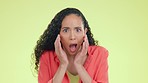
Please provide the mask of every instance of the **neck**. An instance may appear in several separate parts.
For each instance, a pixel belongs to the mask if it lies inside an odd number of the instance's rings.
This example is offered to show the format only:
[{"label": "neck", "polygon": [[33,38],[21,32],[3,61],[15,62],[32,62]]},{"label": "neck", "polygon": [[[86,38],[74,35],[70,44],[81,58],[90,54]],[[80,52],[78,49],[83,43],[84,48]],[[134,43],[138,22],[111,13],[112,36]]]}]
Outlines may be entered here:
[{"label": "neck", "polygon": [[69,55],[67,56],[69,63],[67,71],[71,73],[73,75],[77,75],[78,74],[75,68],[74,64],[74,60],[75,56],[71,55]]},{"label": "neck", "polygon": [[69,62],[72,63],[73,63],[75,56],[76,55],[68,55],[67,57]]}]

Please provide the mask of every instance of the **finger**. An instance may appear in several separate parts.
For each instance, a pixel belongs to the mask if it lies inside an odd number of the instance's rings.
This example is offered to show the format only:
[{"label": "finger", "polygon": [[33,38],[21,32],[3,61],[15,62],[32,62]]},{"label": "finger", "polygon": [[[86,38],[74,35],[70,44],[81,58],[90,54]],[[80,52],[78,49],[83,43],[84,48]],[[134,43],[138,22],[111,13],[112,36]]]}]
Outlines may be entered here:
[{"label": "finger", "polygon": [[59,46],[59,42],[58,44],[59,40],[59,34],[56,39],[54,44],[55,46],[55,50],[57,50],[58,52],[59,48],[58,50]]},{"label": "finger", "polygon": [[58,39],[59,35],[58,34],[54,43],[56,46]]},{"label": "finger", "polygon": [[86,43],[86,49],[88,49],[89,44],[87,34],[85,38],[87,39],[85,39]]},{"label": "finger", "polygon": [[84,41],[82,45],[82,49],[81,52],[84,53],[85,53],[85,46],[86,42]]},{"label": "finger", "polygon": [[85,34],[84,40],[83,44],[84,43],[83,49],[84,48],[86,48],[87,38],[87,36]]},{"label": "finger", "polygon": [[61,41],[60,43],[61,39],[59,34],[58,43],[59,46],[58,46],[60,50],[62,49],[61,45]]},{"label": "finger", "polygon": [[86,53],[87,53],[89,42],[88,44],[88,40],[87,35],[85,35],[83,48],[83,52]]}]

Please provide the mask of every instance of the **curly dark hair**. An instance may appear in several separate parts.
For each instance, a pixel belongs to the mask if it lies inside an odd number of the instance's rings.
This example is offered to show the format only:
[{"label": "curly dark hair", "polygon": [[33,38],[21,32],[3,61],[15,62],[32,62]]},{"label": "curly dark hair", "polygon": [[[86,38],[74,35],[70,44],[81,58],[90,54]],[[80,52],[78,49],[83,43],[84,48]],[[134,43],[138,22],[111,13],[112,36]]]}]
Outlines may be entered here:
[{"label": "curly dark hair", "polygon": [[47,28],[44,32],[40,37],[38,41],[37,40],[37,45],[35,46],[33,56],[34,56],[34,60],[35,68],[34,68],[36,72],[38,72],[39,64],[40,57],[42,56],[43,52],[48,51],[52,51],[50,50],[54,51],[55,50],[54,43],[57,36],[60,32],[61,26],[61,24],[63,20],[65,17],[66,16],[72,14],[74,14],[81,17],[84,25],[84,29],[87,28],[87,30],[88,30],[86,34],[87,34],[88,39],[89,43],[89,45],[98,45],[98,41],[94,40],[93,35],[91,32],[90,28],[88,24],[88,22],[84,16],[78,9],[74,8],[68,8],[64,9],[55,15],[55,16],[52,20],[50,24],[49,24]]}]

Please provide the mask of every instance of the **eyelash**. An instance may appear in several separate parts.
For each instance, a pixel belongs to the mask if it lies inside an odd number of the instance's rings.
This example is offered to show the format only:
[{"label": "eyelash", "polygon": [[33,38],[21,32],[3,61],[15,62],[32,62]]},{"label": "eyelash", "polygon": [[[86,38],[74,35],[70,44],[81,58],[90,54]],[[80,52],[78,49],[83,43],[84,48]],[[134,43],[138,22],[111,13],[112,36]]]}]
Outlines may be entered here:
[{"label": "eyelash", "polygon": [[[68,32],[68,29],[63,29],[63,32]],[[82,30],[80,29],[76,29],[76,32],[80,32]]]},{"label": "eyelash", "polygon": [[77,32],[80,32],[82,30],[80,29],[76,29]]},{"label": "eyelash", "polygon": [[67,32],[68,30],[69,29],[64,29],[63,32]]}]

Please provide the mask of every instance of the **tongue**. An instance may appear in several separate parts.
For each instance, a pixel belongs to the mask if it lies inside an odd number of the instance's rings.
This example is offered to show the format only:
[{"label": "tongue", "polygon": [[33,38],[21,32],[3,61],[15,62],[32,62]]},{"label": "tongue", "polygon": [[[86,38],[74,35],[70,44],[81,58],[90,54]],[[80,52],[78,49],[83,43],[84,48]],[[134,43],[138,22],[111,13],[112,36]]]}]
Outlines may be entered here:
[{"label": "tongue", "polygon": [[76,46],[75,45],[71,45],[70,47],[70,51],[73,52],[76,50]]}]

